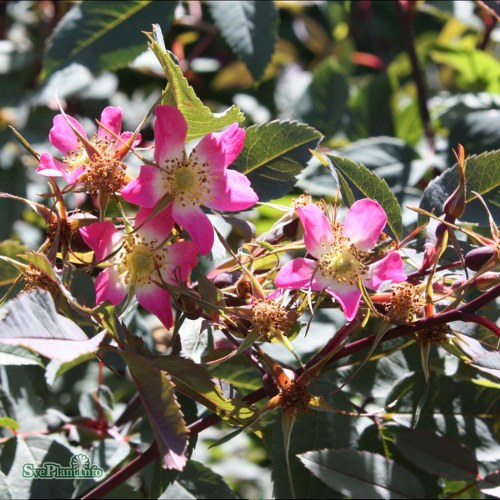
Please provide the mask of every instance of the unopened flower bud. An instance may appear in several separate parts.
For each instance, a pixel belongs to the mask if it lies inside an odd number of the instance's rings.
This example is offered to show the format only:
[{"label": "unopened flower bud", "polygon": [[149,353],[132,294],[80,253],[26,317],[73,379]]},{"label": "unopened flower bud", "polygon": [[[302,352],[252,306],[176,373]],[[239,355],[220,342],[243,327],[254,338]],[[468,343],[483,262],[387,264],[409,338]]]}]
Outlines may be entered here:
[{"label": "unopened flower bud", "polygon": [[457,164],[459,176],[459,185],[447,199],[444,204],[443,209],[449,220],[453,221],[458,218],[461,217],[465,210],[466,198],[466,183],[465,168],[466,166],[464,149],[462,145],[458,145],[458,152],[454,152],[457,159]]},{"label": "unopened flower bud", "polygon": [[465,257],[465,263],[468,268],[474,271],[478,271],[496,254],[495,249],[491,246],[481,246],[483,247],[476,248],[468,252]]},{"label": "unopened flower bud", "polygon": [[482,291],[486,291],[500,283],[500,272],[487,272],[476,278],[474,282],[478,290]]}]

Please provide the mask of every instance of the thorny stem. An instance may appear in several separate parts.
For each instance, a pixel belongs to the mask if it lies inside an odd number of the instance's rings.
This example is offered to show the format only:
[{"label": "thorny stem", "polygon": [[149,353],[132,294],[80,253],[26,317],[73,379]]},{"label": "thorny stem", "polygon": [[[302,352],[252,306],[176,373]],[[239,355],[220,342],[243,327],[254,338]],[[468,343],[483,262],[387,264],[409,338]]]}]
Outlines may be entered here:
[{"label": "thorny stem", "polygon": [[416,6],[414,0],[405,1],[401,0],[395,0],[395,4],[402,20],[402,33],[410,61],[412,70],[412,75],[417,87],[418,103],[420,116],[425,132],[432,157],[435,151],[435,146],[434,135],[427,103],[427,92],[415,47],[415,41],[413,25],[413,20]]},{"label": "thorny stem", "polygon": [[[500,337],[500,332],[498,327],[488,320],[485,321],[475,314],[477,310],[500,296],[500,285],[498,285],[457,309],[440,313],[416,322],[410,325],[402,325],[389,330],[379,342],[385,342],[420,330],[454,321],[476,322],[490,329]],[[147,451],[133,460],[125,467],[110,477],[83,497],[82,500],[101,498],[150,463],[159,457],[159,452],[155,442]],[[307,363],[306,367],[314,365],[336,350],[341,342],[353,327],[351,323],[341,328],[322,350],[311,360]],[[328,360],[327,364],[346,357],[370,347],[375,340],[375,335],[348,344],[342,348]],[[212,414],[194,422],[188,426],[191,435],[195,435],[209,427],[218,423],[221,419],[217,414]],[[244,401],[251,404],[261,400],[267,396],[263,387],[244,397]]]}]

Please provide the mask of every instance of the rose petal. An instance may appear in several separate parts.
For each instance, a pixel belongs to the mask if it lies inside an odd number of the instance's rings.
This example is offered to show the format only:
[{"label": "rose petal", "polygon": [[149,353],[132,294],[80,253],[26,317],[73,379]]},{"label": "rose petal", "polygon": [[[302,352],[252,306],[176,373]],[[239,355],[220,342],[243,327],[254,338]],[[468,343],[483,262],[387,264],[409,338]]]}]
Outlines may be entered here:
[{"label": "rose petal", "polygon": [[122,111],[119,107],[109,106],[102,111],[101,118],[101,123],[104,127],[98,126],[97,139],[99,140],[104,140],[116,142],[117,141],[116,136],[120,136],[122,121]]},{"label": "rose petal", "polygon": [[343,227],[343,234],[351,239],[351,241],[358,248],[365,251],[372,249],[376,244],[387,221],[387,216],[383,208],[376,201],[369,199],[363,199],[355,202],[349,210],[346,216]]},{"label": "rose petal", "polygon": [[77,130],[79,134],[85,138],[87,138],[87,134],[81,125],[72,117],[68,115],[63,116],[62,114],[57,114],[53,120],[53,126],[49,133],[49,139],[51,143],[65,155],[66,155],[70,152],[76,152],[80,150],[82,146],[81,145],[78,138],[72,128],[69,124],[68,121],[72,124],[73,128]]},{"label": "rose petal", "polygon": [[62,177],[65,170],[65,164],[54,159],[51,155],[47,153],[43,153],[40,157],[40,163],[35,171],[41,175],[53,177]]},{"label": "rose petal", "polygon": [[96,296],[96,303],[99,304],[105,301],[109,302],[113,305],[118,305],[125,297],[127,293],[127,288],[121,279],[115,267],[108,267],[98,275],[95,282]]},{"label": "rose petal", "polygon": [[382,282],[389,280],[396,283],[404,281],[408,278],[403,270],[403,262],[400,255],[396,252],[390,252],[387,256],[371,265],[368,276],[363,281],[368,288],[375,290],[379,287]]},{"label": "rose petal", "polygon": [[343,310],[346,317],[347,321],[351,321],[356,315],[358,310],[361,297],[361,292],[356,285],[352,285],[340,283],[336,283],[333,287],[326,288],[326,291],[338,301]]},{"label": "rose petal", "polygon": [[202,139],[192,154],[198,157],[200,163],[208,162],[210,166],[210,170],[213,174],[221,172],[227,167],[232,164],[243,148],[245,139],[245,133],[244,129],[240,128],[236,122],[225,130],[219,133],[213,133],[209,134]]},{"label": "rose petal", "polygon": [[120,244],[123,237],[119,231],[115,227],[113,223],[109,222],[97,222],[83,227],[79,230],[85,243],[94,251],[96,259],[99,262],[105,260],[118,246]]},{"label": "rose petal", "polygon": [[255,204],[258,200],[258,196],[250,185],[250,182],[246,176],[234,170],[227,170],[225,175],[219,178],[218,182],[214,180],[212,184],[211,191],[205,202],[206,206],[216,210],[227,211],[235,211],[247,209]]},{"label": "rose petal", "polygon": [[333,232],[330,223],[321,209],[316,204],[309,204],[304,207],[298,207],[298,214],[304,228],[304,241],[307,251],[314,257],[318,258],[324,253],[323,243],[329,243],[333,241]]},{"label": "rose petal", "polygon": [[149,284],[147,285],[137,286],[135,291],[139,304],[147,310],[157,316],[166,328],[169,329],[173,326],[173,316],[169,293],[163,289],[154,284]]},{"label": "rose petal", "polygon": [[155,240],[159,243],[166,239],[169,235],[174,225],[174,221],[172,215],[172,204],[170,204],[151,218],[151,216],[155,210],[152,208],[141,208],[137,213],[134,227],[140,229],[137,229],[138,234],[145,238],[147,241],[151,241]]},{"label": "rose petal", "polygon": [[158,165],[162,167],[168,166],[166,160],[173,159],[182,159],[185,149],[185,142],[188,128],[187,123],[182,114],[178,109],[172,106],[165,105],[156,107],[156,119],[154,125],[155,149],[154,158]]},{"label": "rose petal", "polygon": [[303,258],[296,258],[286,263],[280,270],[275,279],[275,284],[281,288],[296,289],[310,286],[312,277],[316,269],[316,263],[314,260]]},{"label": "rose petal", "polygon": [[198,261],[197,255],[198,253],[198,247],[194,242],[188,241],[185,241],[164,247],[165,254],[166,256],[165,263],[161,270],[162,277],[165,282],[174,285],[185,282]]},{"label": "rose petal", "polygon": [[142,165],[138,179],[131,180],[120,192],[124,199],[129,202],[144,207],[151,208],[155,206],[165,193],[163,189],[163,184],[161,176],[161,172],[159,168],[147,165]]},{"label": "rose petal", "polygon": [[174,219],[177,223],[185,228],[197,245],[201,254],[206,255],[212,248],[214,241],[214,230],[209,218],[207,216],[198,206],[184,207],[175,200],[173,203],[173,215]]}]

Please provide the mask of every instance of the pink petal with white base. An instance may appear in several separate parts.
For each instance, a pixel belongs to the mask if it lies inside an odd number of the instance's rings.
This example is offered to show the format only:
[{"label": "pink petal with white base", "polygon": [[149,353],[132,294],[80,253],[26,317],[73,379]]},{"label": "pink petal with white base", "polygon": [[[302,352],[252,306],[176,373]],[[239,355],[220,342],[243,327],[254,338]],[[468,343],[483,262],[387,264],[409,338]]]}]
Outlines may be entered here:
[{"label": "pink petal with white base", "polygon": [[206,255],[212,248],[214,241],[214,230],[209,218],[206,215],[199,206],[184,207],[175,201],[173,203],[173,217],[176,222],[185,228],[197,245],[201,254]]},{"label": "pink petal with white base", "polygon": [[120,192],[124,199],[129,202],[144,207],[151,208],[155,206],[165,193],[163,188],[160,169],[147,165],[142,165],[138,179],[131,180]]},{"label": "pink petal with white base", "polygon": [[105,301],[109,302],[113,305],[119,305],[125,297],[127,293],[127,288],[120,278],[120,277],[115,267],[108,267],[98,275],[95,282],[96,296],[96,303],[99,304]]},{"label": "pink petal with white base", "polygon": [[196,153],[201,163],[208,162],[213,173],[218,173],[233,163],[243,148],[245,139],[245,131],[239,127],[237,123],[234,123],[224,131],[219,133],[213,133],[209,134],[202,139],[196,148]]},{"label": "pink petal with white base", "polygon": [[313,256],[318,258],[322,255],[323,251],[322,243],[328,243],[333,241],[333,232],[330,223],[321,209],[317,205],[309,204],[302,208],[298,207],[298,214],[304,228],[304,241],[307,251]]},{"label": "pink petal with white base", "polygon": [[343,234],[351,239],[351,241],[358,248],[365,251],[372,249],[376,244],[387,221],[387,216],[383,208],[376,201],[369,199],[362,199],[354,203],[349,210],[346,216],[343,227]]},{"label": "pink petal with white base", "polygon": [[358,310],[361,297],[361,292],[357,286],[353,285],[336,283],[334,288],[328,288],[325,290],[338,301],[342,308],[346,317],[347,321],[351,321],[356,315]]},{"label": "pink petal with white base", "polygon": [[391,281],[395,283],[406,281],[407,277],[403,270],[403,262],[400,255],[396,252],[390,252],[387,256],[371,265],[370,268],[368,278],[364,280],[366,286],[374,290],[377,290],[381,283],[385,281]]},{"label": "pink petal with white base", "polygon": [[116,141],[116,136],[119,136],[121,131],[122,117],[123,114],[121,109],[117,107],[111,106],[107,106],[102,112],[100,121],[103,127],[99,126],[97,134],[97,138],[100,140]]},{"label": "pink petal with white base", "polygon": [[65,164],[62,163],[54,159],[51,155],[47,153],[43,153],[40,157],[40,163],[35,171],[41,175],[53,177],[61,177],[65,171]]},{"label": "pink petal with white base", "polygon": [[152,217],[151,216],[154,212],[154,208],[141,208],[137,213],[134,226],[137,230],[138,234],[145,238],[148,241],[156,240],[159,244],[169,236],[174,225],[174,221],[172,215],[172,204],[169,205]]},{"label": "pink petal with white base", "polygon": [[154,284],[147,284],[149,285],[137,286],[135,291],[139,304],[147,310],[157,316],[167,329],[171,328],[173,324],[173,318],[172,309],[170,301],[170,296],[168,292]]},{"label": "pink petal with white base", "polygon": [[155,149],[154,157],[157,164],[162,167],[166,166],[165,160],[177,158],[182,159],[185,148],[185,142],[188,130],[187,123],[182,114],[177,108],[167,105],[156,107],[156,119],[154,125]]},{"label": "pink petal with white base", "polygon": [[[73,130],[73,127],[82,137],[87,138],[87,134],[81,125],[72,117],[68,115],[64,116],[61,114],[54,116],[53,125],[49,133],[49,139],[51,143],[65,155],[66,155],[70,152],[76,152],[82,147],[77,136]],[[68,121],[72,124],[72,128],[68,122]]]},{"label": "pink petal with white base", "polygon": [[198,261],[197,255],[198,253],[198,248],[196,244],[190,241],[186,241],[170,245],[165,247],[166,259],[165,264],[160,271],[163,279],[166,282],[173,285],[177,285],[181,282],[185,282]]},{"label": "pink petal with white base", "polygon": [[205,203],[207,207],[217,210],[226,211],[235,211],[247,209],[254,205],[258,200],[258,196],[252,188],[248,179],[245,175],[233,170],[227,170],[223,179],[218,182],[214,181],[211,188],[211,192]]},{"label": "pink petal with white base", "polygon": [[118,232],[113,223],[109,222],[97,222],[81,228],[80,229],[80,233],[85,243],[94,251],[96,259],[99,262],[104,260],[115,250],[122,240],[122,235]]},{"label": "pink petal with white base", "polygon": [[302,258],[297,258],[286,263],[281,269],[275,279],[276,285],[282,288],[293,289],[305,287],[309,287],[311,284],[311,280],[316,268],[316,262],[310,259]]}]

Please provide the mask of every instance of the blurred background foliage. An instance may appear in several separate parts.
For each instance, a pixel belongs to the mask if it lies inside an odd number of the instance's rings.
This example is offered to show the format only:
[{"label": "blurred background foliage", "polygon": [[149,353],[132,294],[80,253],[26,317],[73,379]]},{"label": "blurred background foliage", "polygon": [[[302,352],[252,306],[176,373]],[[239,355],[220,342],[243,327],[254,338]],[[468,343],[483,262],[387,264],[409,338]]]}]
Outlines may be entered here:
[{"label": "blurred background foliage", "polygon": [[[462,143],[468,155],[500,149],[500,33],[495,12],[499,2],[449,1],[327,1],[225,2],[219,1],[158,2],[74,2],[48,1],[1,1],[0,6],[0,190],[43,203],[39,194],[47,191],[46,180],[35,173],[37,162],[17,141],[8,126],[14,127],[39,152],[52,151],[47,135],[60,102],[66,112],[91,128],[105,105],[122,106],[125,130],[134,130],[166,86],[163,71],[147,48],[144,32],[157,22],[163,30],[166,45],[176,56],[185,75],[203,102],[216,112],[235,104],[245,113],[247,127],[275,120],[298,120],[317,128],[325,137],[320,147],[362,163],[386,180],[402,206],[418,206],[428,183],[456,163],[451,149]],[[324,434],[326,447],[351,447],[355,441],[361,449],[378,452],[388,447],[397,455],[406,449],[397,438],[420,403],[406,396],[409,388],[423,383],[418,351],[406,350],[403,356],[393,344],[394,355],[369,363],[367,376],[355,379],[345,390],[362,406],[373,400],[386,404],[398,399],[398,416],[387,425],[338,415],[316,415],[314,425],[306,418],[298,423],[292,453],[309,451],[309,431]],[[41,431],[76,416],[95,418],[100,407],[114,420],[133,393],[133,385],[107,371],[100,390],[96,363],[81,364],[53,382],[40,377],[40,366],[1,368],[5,394],[16,395],[12,408],[4,406],[4,415],[16,415],[24,431]],[[479,417],[492,412],[491,388],[473,384],[467,367],[452,366],[443,353],[434,353],[432,362],[439,373],[421,418],[432,420],[426,431],[455,429],[449,437],[468,440],[469,447],[485,451],[481,458],[488,462],[496,441],[491,422]],[[223,475],[242,497],[272,496],[268,457],[283,461],[279,422],[264,422],[268,455],[257,438],[242,435],[224,446],[211,449],[197,447],[195,458]],[[45,225],[28,207],[12,199],[0,199],[0,254],[12,256],[42,243]],[[299,180],[291,196],[276,201],[288,205],[291,197],[305,191],[317,197],[335,198],[339,183],[316,159],[302,160]],[[134,447],[141,450],[152,438],[146,424],[137,424],[138,439],[121,447],[108,438],[93,450],[92,462],[108,467],[124,463]],[[215,374],[249,390],[260,386],[260,375],[236,361],[219,367]],[[319,313],[314,331],[298,348],[310,353],[322,343],[313,333],[331,332],[341,324],[340,317]],[[148,333],[155,325],[148,316],[135,315],[134,327],[154,349],[161,350],[168,335],[160,329],[151,337]],[[431,498],[458,487],[469,477],[427,480],[424,495]],[[354,368],[360,359],[348,360],[317,393],[328,395]],[[263,205],[251,215],[259,233],[266,230],[280,213]],[[467,221],[487,228],[487,214],[474,202],[468,206]],[[294,458],[297,474],[310,474],[301,481],[298,497],[310,497],[311,474]],[[67,445],[90,443],[94,439],[75,423]],[[116,495],[131,496],[146,494],[137,478],[117,490]],[[193,462],[176,484],[187,486],[191,475],[201,474],[202,464]],[[497,189],[484,192],[497,221],[500,202]],[[92,208],[94,200],[76,194],[70,202],[74,208]],[[415,213],[403,207],[405,232],[412,230],[417,222]],[[0,286],[17,274],[6,263],[0,263]],[[289,496],[283,477],[273,477],[276,497]],[[221,439],[221,430],[214,427],[203,436],[205,441]],[[146,143],[153,139],[150,121],[142,133]],[[126,371],[122,361],[110,360],[119,375]],[[408,464],[419,477],[424,474],[417,464]],[[459,378],[436,384],[459,370]],[[466,494],[480,496],[477,486]],[[443,402],[453,406],[450,418]],[[56,499],[62,492],[45,491]],[[338,408],[347,407],[339,395]],[[332,495],[326,485],[320,494]],[[29,492],[18,490],[20,498]]]}]

